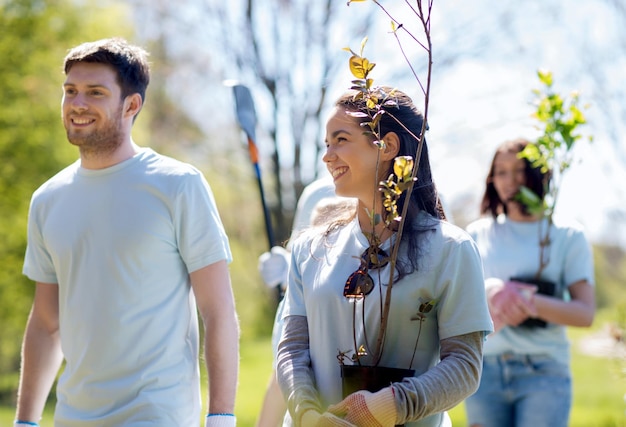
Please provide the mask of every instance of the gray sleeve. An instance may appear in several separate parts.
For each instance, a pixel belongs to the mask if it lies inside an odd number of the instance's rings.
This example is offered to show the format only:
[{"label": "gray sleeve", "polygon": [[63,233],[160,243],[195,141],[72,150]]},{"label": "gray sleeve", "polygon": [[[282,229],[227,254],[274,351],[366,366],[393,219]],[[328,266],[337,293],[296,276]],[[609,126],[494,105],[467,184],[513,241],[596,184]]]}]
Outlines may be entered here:
[{"label": "gray sleeve", "polygon": [[441,340],[441,348],[440,352],[441,362],[418,377],[406,378],[401,382],[392,384],[398,415],[397,423],[402,424],[406,422],[419,420],[431,415],[445,411],[455,406],[476,391],[478,387],[482,370],[482,350],[484,339],[484,332],[475,332],[463,335],[456,336]]},{"label": "gray sleeve", "polygon": [[284,320],[283,329],[277,352],[277,379],[283,395],[286,400],[291,417],[296,421],[296,426],[300,417],[305,410],[314,409],[323,413],[316,389],[313,372],[311,366],[309,350],[308,322],[306,316],[287,316]]}]

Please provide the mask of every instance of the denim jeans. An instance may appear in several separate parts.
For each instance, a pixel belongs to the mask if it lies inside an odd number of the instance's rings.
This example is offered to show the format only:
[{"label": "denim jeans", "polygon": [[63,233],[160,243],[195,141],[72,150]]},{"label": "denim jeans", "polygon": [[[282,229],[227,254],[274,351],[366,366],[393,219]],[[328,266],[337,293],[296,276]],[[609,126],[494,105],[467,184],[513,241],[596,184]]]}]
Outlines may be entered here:
[{"label": "denim jeans", "polygon": [[521,355],[508,353],[497,356],[483,356],[483,371],[479,388],[476,393],[468,398],[465,402],[466,413],[469,426],[496,427],[567,427],[572,400],[571,377],[568,367],[547,356]]}]

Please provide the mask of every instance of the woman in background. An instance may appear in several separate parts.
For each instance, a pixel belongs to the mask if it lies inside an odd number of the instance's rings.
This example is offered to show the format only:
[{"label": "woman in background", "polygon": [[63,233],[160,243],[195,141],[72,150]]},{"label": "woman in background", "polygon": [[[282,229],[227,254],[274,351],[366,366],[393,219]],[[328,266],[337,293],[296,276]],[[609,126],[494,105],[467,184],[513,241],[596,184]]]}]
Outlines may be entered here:
[{"label": "woman in background", "polygon": [[479,390],[464,402],[470,427],[567,427],[572,397],[569,344],[566,334],[566,326],[589,327],[592,323],[595,311],[593,260],[591,250],[580,225],[554,217],[554,223],[550,226],[549,245],[546,249],[548,263],[541,275],[542,280],[551,282],[556,286],[549,296],[536,287],[510,278],[519,277],[531,278],[538,272],[540,255],[539,238],[548,225],[547,219],[538,214],[531,214],[516,198],[521,186],[529,188],[543,200],[545,193],[543,172],[518,155],[530,142],[522,139],[515,139],[499,146],[492,160],[481,205],[481,214],[486,215],[471,224],[466,228],[477,244],[483,261],[485,284],[489,307],[496,331],[488,338],[484,348],[483,371]]}]

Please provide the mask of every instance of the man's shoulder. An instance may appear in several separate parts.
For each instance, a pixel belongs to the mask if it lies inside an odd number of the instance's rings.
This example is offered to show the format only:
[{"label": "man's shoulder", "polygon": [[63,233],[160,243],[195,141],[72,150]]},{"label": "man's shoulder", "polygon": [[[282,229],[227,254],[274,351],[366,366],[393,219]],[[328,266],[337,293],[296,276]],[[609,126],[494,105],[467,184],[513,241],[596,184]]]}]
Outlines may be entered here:
[{"label": "man's shoulder", "polygon": [[36,189],[34,193],[34,197],[40,196],[45,193],[53,192],[68,185],[76,174],[80,166],[80,162],[78,160],[67,166],[58,172],[48,179]]},{"label": "man's shoulder", "polygon": [[170,156],[159,153],[151,149],[144,149],[140,154],[142,163],[144,163],[151,173],[161,174],[174,176],[179,175],[201,175],[199,169],[190,163],[180,160]]}]

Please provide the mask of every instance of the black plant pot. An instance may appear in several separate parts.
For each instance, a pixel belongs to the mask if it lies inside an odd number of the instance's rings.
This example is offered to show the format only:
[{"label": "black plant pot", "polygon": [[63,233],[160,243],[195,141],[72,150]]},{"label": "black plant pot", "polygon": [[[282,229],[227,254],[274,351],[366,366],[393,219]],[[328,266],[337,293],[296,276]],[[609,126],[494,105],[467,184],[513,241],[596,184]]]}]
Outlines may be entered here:
[{"label": "black plant pot", "polygon": [[342,385],[342,390],[344,398],[350,394],[360,390],[366,390],[372,392],[376,392],[394,382],[401,382],[404,377],[414,377],[415,371],[411,369],[392,368],[377,366],[347,365],[341,365]]},{"label": "black plant pot", "polygon": [[[531,284],[537,286],[537,293],[540,294],[550,296],[554,296],[556,292],[556,286],[554,282],[546,281],[539,279],[531,278],[527,278],[513,277],[509,280]],[[539,318],[528,318],[522,323],[517,327],[530,328],[544,328],[547,326],[547,322]]]}]

